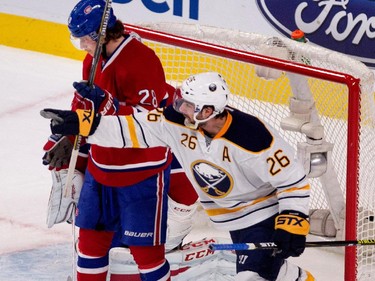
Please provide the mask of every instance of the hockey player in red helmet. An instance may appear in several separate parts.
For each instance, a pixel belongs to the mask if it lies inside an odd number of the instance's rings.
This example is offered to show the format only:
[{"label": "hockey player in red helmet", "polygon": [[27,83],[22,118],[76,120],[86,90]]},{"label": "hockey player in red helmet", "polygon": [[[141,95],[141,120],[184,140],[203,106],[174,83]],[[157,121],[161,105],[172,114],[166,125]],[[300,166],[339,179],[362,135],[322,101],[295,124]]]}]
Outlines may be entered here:
[{"label": "hockey player in red helmet", "polygon": [[[78,281],[105,281],[108,267],[108,251],[116,242],[128,246],[138,266],[141,278],[145,280],[169,280],[169,263],[165,258],[165,248],[167,221],[167,205],[170,210],[168,225],[172,224],[167,232],[171,242],[169,249],[178,246],[191,227],[191,217],[195,210],[197,195],[184,174],[176,169],[179,165],[177,161],[173,161],[172,169],[178,172],[170,175],[172,155],[169,149],[163,147],[155,148],[124,149],[106,148],[95,145],[89,146],[83,143],[76,168],[84,173],[84,181],[78,204],[76,224],[79,228],[77,275]],[[152,50],[142,43],[138,35],[125,33],[122,21],[118,20],[111,9],[107,27],[106,36],[95,77],[94,89],[89,88],[86,82],[75,82],[72,86],[76,89],[72,103],[72,110],[83,109],[91,106],[91,99],[95,103],[100,101],[103,106],[94,108],[103,115],[130,114],[141,111],[147,111],[163,105],[168,98],[168,93],[175,90],[165,82],[164,72],[160,60]],[[102,0],[83,0],[76,5],[69,16],[68,25],[74,45],[88,53],[83,62],[82,80],[88,80],[97,43],[100,24],[106,2]],[[69,146],[66,138],[62,141],[61,136],[53,136],[46,149],[45,163],[50,165],[55,183],[61,189],[63,185],[61,180],[66,174],[69,153],[61,153],[61,149],[66,150]],[[67,219],[70,213],[56,214],[56,208],[51,207],[49,213],[49,226]],[[73,184],[79,185],[82,175],[77,170]],[[113,239],[115,232],[118,239]],[[56,222],[56,216],[61,220]]]}]

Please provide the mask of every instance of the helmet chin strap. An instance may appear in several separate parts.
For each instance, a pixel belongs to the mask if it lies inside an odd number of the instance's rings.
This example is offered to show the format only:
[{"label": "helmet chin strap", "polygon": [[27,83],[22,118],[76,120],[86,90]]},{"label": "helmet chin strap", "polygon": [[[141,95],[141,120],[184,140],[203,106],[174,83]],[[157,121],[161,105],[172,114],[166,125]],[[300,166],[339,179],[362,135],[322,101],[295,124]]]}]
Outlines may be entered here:
[{"label": "helmet chin strap", "polygon": [[195,124],[191,123],[188,119],[189,118],[185,118],[184,123],[185,126],[191,129],[196,129],[198,128],[198,124],[196,121]]},{"label": "helmet chin strap", "polygon": [[195,122],[193,123],[192,123],[186,118],[185,117],[184,124],[185,126],[192,129],[197,129],[199,125],[205,123],[217,115],[217,114],[213,112],[208,118],[201,120],[200,120],[196,118],[199,113],[199,112],[195,113],[194,112],[193,118]]}]

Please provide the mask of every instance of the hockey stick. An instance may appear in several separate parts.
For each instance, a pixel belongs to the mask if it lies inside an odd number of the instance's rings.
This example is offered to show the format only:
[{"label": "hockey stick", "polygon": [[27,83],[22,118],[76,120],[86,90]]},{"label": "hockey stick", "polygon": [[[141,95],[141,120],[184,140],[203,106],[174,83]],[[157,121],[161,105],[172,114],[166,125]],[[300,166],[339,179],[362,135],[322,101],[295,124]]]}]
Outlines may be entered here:
[{"label": "hockey stick", "polygon": [[[214,251],[219,250],[258,250],[267,249],[265,250],[273,249],[277,249],[277,245],[273,242],[261,242],[257,243],[244,243],[222,244],[209,244],[209,248]],[[338,247],[357,246],[362,245],[364,246],[375,245],[375,240],[344,240],[340,241],[314,241],[305,243],[305,247],[309,248],[314,247]]]},{"label": "hockey stick", "polygon": [[[111,6],[112,4],[112,0],[106,0],[106,2],[99,30],[98,42],[95,50],[90,71],[88,83],[89,87],[93,87],[95,77],[97,69],[99,58],[102,51],[102,46],[103,46],[106,34],[106,31],[109,19]],[[71,183],[73,178],[74,172],[78,157],[80,145],[83,136],[77,135],[74,142],[73,149],[70,160],[69,165],[65,189],[64,197],[69,197],[71,194]]]},{"label": "hockey stick", "polygon": [[[98,40],[95,50],[90,71],[89,76],[88,85],[91,89],[93,87],[98,64],[99,59],[101,54],[103,45],[105,40],[107,27],[110,15],[110,12],[112,4],[112,0],[106,0],[106,2],[103,13],[99,29]],[[66,182],[65,187],[64,197],[70,197],[72,192],[71,185],[78,157],[79,151],[80,145],[81,147],[82,136],[76,135],[71,156],[69,164]],[[73,203],[73,220],[72,224],[73,244],[73,261],[72,259],[73,275],[71,279],[70,275],[67,280],[76,280],[76,250],[75,217],[75,213],[76,207]]]}]

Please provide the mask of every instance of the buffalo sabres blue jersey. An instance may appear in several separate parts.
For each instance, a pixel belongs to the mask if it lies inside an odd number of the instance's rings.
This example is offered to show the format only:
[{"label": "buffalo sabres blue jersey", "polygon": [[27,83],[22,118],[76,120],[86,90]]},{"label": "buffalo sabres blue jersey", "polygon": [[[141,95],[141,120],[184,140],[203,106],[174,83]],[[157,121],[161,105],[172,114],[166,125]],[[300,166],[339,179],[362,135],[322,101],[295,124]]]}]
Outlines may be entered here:
[{"label": "buffalo sabres blue jersey", "polygon": [[176,111],[171,106],[163,110],[159,109],[146,113],[136,113],[130,116],[106,116],[102,117],[94,135],[89,137],[89,142],[108,147],[140,147],[169,146],[172,150],[181,164],[197,192],[202,205],[213,224],[221,229],[234,230],[248,227],[266,219],[283,210],[293,210],[308,214],[308,209],[310,188],[301,164],[295,158],[295,151],[278,134],[274,129],[257,118],[232,108],[227,108],[228,112],[226,123],[218,134],[213,138],[208,137],[203,131],[189,128],[184,125],[184,116]]}]

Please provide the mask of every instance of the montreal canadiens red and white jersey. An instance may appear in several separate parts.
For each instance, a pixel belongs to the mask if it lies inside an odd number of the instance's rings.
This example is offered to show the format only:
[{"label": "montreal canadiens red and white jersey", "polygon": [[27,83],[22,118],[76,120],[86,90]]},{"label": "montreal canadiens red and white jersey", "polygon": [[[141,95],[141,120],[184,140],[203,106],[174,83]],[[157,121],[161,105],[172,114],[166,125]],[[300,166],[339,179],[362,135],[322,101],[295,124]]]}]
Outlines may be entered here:
[{"label": "montreal canadiens red and white jersey", "polygon": [[274,129],[257,118],[234,109],[228,109],[229,113],[226,123],[218,135],[211,139],[206,136],[201,130],[195,130],[184,126],[184,117],[170,106],[164,110],[158,109],[145,114],[136,113],[132,116],[109,116],[102,117],[99,125],[94,134],[88,138],[89,142],[110,147],[142,147],[168,145],[172,150],[181,164],[197,192],[204,208],[213,223],[221,229],[233,230],[240,229],[253,225],[283,210],[293,210],[308,214],[310,187],[302,167],[295,158],[294,150],[280,137]]},{"label": "montreal canadiens red and white jersey", "polygon": [[[126,115],[139,111],[148,111],[158,107],[167,97],[167,86],[164,71],[160,61],[152,49],[141,43],[136,35],[126,35],[126,38],[110,57],[104,61],[102,57],[100,57],[96,74],[94,84],[111,93],[119,102],[119,107],[118,114]],[[120,149],[116,148],[107,148],[96,145],[91,145],[87,167],[88,171],[93,175],[96,180],[102,184],[110,186],[128,186],[139,182],[153,175],[166,168],[171,163],[171,158],[170,149],[165,147],[139,148]],[[83,63],[83,79],[88,80],[92,62],[92,56],[87,55]],[[72,108],[77,108],[73,103]]]}]

